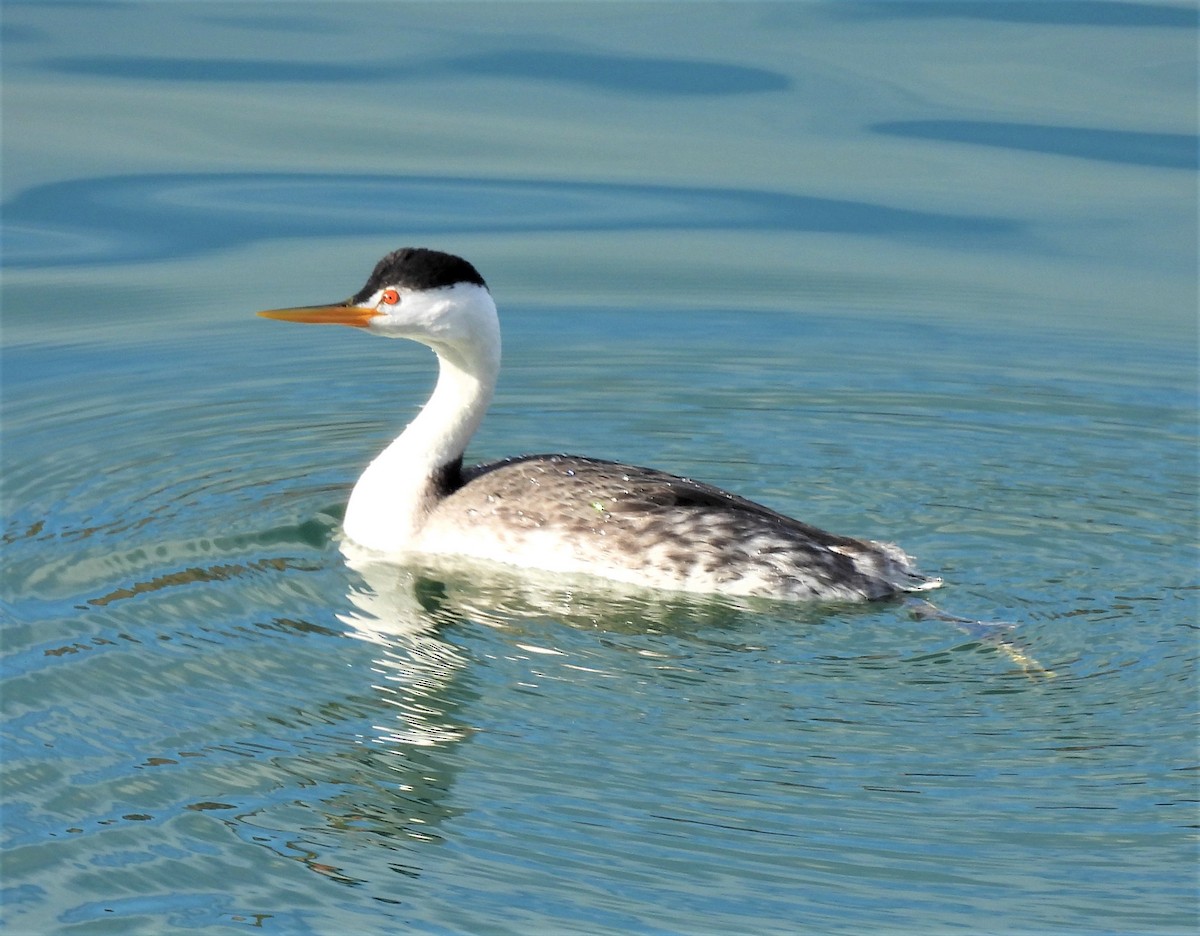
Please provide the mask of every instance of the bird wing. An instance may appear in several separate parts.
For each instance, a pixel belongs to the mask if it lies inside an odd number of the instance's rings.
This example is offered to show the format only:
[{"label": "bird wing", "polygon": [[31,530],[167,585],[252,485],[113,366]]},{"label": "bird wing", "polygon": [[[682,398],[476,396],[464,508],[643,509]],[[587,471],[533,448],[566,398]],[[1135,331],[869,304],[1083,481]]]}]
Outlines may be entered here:
[{"label": "bird wing", "polygon": [[610,461],[570,455],[546,454],[511,458],[462,470],[460,488],[451,495],[456,500],[467,494],[473,500],[482,495],[492,497],[492,503],[524,504],[536,514],[583,515],[593,519],[600,513],[619,519],[636,515],[659,516],[684,513],[711,514],[715,512],[757,528],[771,530],[778,535],[807,542],[819,547],[848,549],[863,545],[859,540],[835,535],[804,523],[772,509],[709,484],[657,470]]}]

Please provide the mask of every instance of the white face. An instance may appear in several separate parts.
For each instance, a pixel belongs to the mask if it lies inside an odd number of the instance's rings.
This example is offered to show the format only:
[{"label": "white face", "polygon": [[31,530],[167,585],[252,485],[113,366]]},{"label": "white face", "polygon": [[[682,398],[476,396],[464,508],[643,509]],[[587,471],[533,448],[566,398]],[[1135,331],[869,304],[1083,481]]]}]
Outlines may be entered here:
[{"label": "white face", "polygon": [[494,347],[498,355],[499,339],[498,319],[495,306],[488,289],[471,283],[459,283],[449,287],[422,291],[391,287],[381,289],[362,305],[374,309],[376,314],[366,325],[368,331],[381,336],[414,340],[431,346],[440,351],[449,348],[483,351]]},{"label": "white face", "polygon": [[364,301],[268,310],[258,313],[265,318],[312,324],[336,324],[353,326],[381,336],[413,340],[433,348],[443,360],[481,379],[493,381],[499,367],[501,343],[496,307],[486,287],[465,281],[448,287],[420,290],[384,286]]}]

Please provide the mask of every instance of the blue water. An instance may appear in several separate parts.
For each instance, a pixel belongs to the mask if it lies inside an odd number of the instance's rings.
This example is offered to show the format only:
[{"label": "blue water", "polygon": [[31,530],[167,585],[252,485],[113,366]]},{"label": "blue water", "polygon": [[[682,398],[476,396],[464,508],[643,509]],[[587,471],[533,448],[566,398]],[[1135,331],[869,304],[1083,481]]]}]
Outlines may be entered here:
[{"label": "blue water", "polygon": [[[1193,4],[1100,2],[774,4],[7,4],[3,7],[2,693],[0,921],[9,933],[128,933],[251,927],[279,933],[1190,932],[1197,927],[1197,240],[1196,11]],[[899,542],[945,582],[933,616],[920,606],[810,607],[618,593],[590,583],[499,573],[346,568],[337,524],[357,472],[418,408],[434,379],[427,351],[353,332],[265,323],[254,310],[349,296],[383,253],[408,243],[461,252],[484,272],[501,309],[506,353],[499,394],[468,457],[563,450],[648,464],[713,482],[835,531]]]}]

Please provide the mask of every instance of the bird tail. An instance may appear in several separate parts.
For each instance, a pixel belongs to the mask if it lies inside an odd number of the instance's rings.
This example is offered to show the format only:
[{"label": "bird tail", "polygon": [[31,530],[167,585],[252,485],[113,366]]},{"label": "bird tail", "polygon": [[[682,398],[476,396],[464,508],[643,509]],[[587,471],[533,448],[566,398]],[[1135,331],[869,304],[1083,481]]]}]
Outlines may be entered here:
[{"label": "bird tail", "polygon": [[873,543],[879,550],[881,562],[881,575],[897,592],[910,593],[922,592],[940,588],[944,583],[940,577],[926,575],[918,571],[914,559],[893,543]]}]

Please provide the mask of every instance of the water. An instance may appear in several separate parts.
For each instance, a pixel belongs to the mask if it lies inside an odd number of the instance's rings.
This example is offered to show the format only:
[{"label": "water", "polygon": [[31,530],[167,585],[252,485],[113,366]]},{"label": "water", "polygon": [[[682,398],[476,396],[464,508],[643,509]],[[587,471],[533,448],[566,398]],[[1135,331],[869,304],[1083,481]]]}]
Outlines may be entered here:
[{"label": "water", "polygon": [[[1197,923],[1196,228],[1195,9],[1185,4],[1051,3],[757,5],[6,4],[4,11],[3,606],[3,920],[7,932],[146,932],[253,927],[276,932],[1190,932]],[[264,323],[253,310],[348,296],[385,251],[410,242],[461,252],[483,270],[501,307],[507,348],[499,396],[469,454],[479,458],[560,449],[650,464],[716,482],[833,530],[898,541],[949,583],[935,598],[947,615],[1015,624],[991,630],[929,617],[902,605],[814,608],[633,595],[512,575],[347,569],[337,549],[337,520],[360,468],[418,407],[433,378],[427,352],[347,331]]]}]

